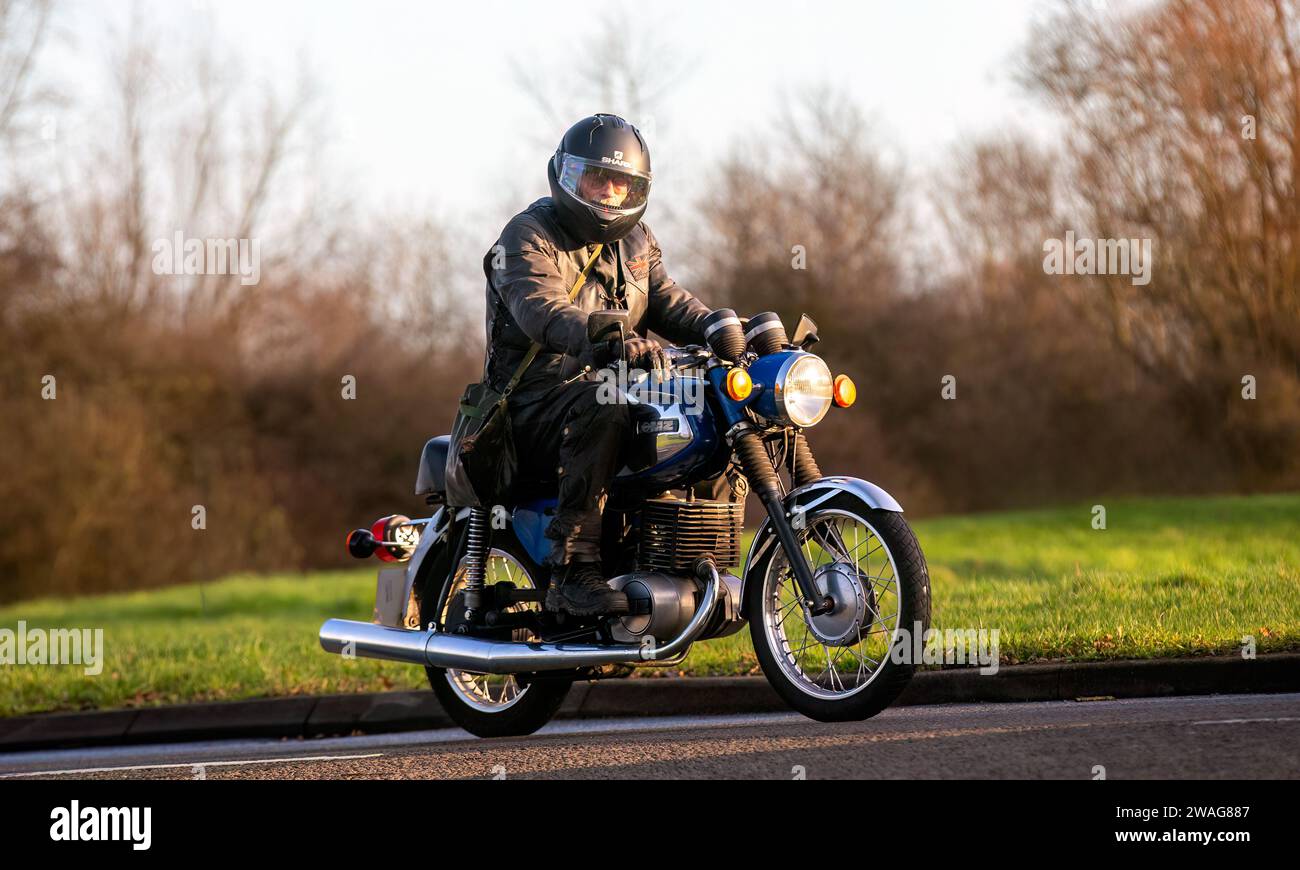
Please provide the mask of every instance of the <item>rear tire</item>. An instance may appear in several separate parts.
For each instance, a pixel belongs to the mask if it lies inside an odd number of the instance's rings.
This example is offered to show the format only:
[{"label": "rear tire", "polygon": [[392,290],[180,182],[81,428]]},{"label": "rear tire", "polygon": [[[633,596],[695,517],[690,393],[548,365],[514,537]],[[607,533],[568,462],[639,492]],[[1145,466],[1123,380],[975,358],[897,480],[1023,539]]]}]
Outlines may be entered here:
[{"label": "rear tire", "polygon": [[[523,736],[533,733],[549,722],[558,710],[571,688],[572,679],[546,678],[523,685],[515,684],[518,694],[511,699],[509,682],[513,677],[485,677],[439,668],[425,667],[430,685],[443,708],[460,727],[481,738]],[[444,546],[431,565],[420,601],[421,624],[439,623],[440,630],[458,619],[457,608],[464,612],[458,596],[449,594],[464,569],[459,566],[464,550],[464,535],[462,530],[453,545]],[[510,579],[518,585],[537,586],[541,581],[542,572],[513,533],[512,528],[493,532],[490,563],[511,566],[508,572],[494,578],[489,565],[488,585],[497,580]],[[475,700],[476,682],[482,682],[487,696]],[[520,628],[513,633],[517,641],[527,639],[528,632]],[[501,701],[493,701],[493,684],[502,690]],[[458,566],[456,571],[451,570],[453,554]],[[505,632],[500,639],[511,639],[511,632]]]}]

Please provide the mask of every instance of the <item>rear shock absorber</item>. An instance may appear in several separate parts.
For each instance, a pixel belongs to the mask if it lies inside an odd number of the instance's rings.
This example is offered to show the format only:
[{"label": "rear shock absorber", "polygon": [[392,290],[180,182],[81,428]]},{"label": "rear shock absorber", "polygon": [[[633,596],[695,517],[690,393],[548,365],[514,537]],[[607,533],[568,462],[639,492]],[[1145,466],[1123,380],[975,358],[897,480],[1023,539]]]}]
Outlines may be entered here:
[{"label": "rear shock absorber", "polygon": [[465,558],[466,570],[464,590],[463,589],[467,620],[472,620],[483,610],[487,556],[489,511],[482,507],[475,507],[470,510],[467,531],[467,544]]},{"label": "rear shock absorber", "polygon": [[805,436],[802,431],[795,431],[794,436],[793,471],[794,483],[796,487],[819,480],[822,476],[822,472],[814,458],[809,445]]},{"label": "rear shock absorber", "polygon": [[772,526],[786,554],[805,605],[814,616],[833,610],[834,602],[817,591],[812,572],[785,513],[778,475],[759,435],[750,424],[743,422],[734,426],[728,435],[754,492],[758,495],[766,510]]}]

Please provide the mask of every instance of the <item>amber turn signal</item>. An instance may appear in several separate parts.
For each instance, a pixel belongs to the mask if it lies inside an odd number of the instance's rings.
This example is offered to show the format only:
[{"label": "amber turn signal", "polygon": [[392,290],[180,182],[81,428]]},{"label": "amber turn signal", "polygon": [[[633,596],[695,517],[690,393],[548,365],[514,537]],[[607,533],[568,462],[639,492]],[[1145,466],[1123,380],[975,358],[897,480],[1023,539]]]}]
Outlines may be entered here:
[{"label": "amber turn signal", "polygon": [[726,389],[730,398],[735,401],[742,401],[749,397],[753,388],[753,381],[745,370],[734,367],[726,376]]},{"label": "amber turn signal", "polygon": [[836,405],[843,408],[847,408],[853,405],[856,400],[856,387],[851,378],[841,373],[834,379],[833,390],[833,398]]}]

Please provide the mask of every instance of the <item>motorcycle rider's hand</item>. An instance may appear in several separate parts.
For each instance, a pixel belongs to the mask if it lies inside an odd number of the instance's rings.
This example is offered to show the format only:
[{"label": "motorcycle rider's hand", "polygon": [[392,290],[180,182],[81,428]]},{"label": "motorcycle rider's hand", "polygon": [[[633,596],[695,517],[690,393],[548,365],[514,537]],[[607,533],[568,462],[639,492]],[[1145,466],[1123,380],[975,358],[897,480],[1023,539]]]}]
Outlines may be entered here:
[{"label": "motorcycle rider's hand", "polygon": [[622,358],[623,354],[623,341],[617,338],[597,342],[591,345],[591,359],[596,367],[603,367]]},{"label": "motorcycle rider's hand", "polygon": [[652,371],[663,372],[668,369],[668,359],[661,346],[654,340],[633,335],[626,339],[624,343],[625,359],[631,368]]}]

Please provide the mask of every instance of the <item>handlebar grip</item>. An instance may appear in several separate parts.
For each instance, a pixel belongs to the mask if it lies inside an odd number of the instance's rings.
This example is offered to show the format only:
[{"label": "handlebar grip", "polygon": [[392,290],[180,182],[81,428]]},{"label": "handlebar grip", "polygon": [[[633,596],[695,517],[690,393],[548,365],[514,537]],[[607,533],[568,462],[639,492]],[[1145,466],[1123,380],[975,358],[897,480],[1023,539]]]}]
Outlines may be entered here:
[{"label": "handlebar grip", "polygon": [[598,367],[603,367],[623,359],[624,353],[623,339],[615,337],[593,344],[593,357]]}]

